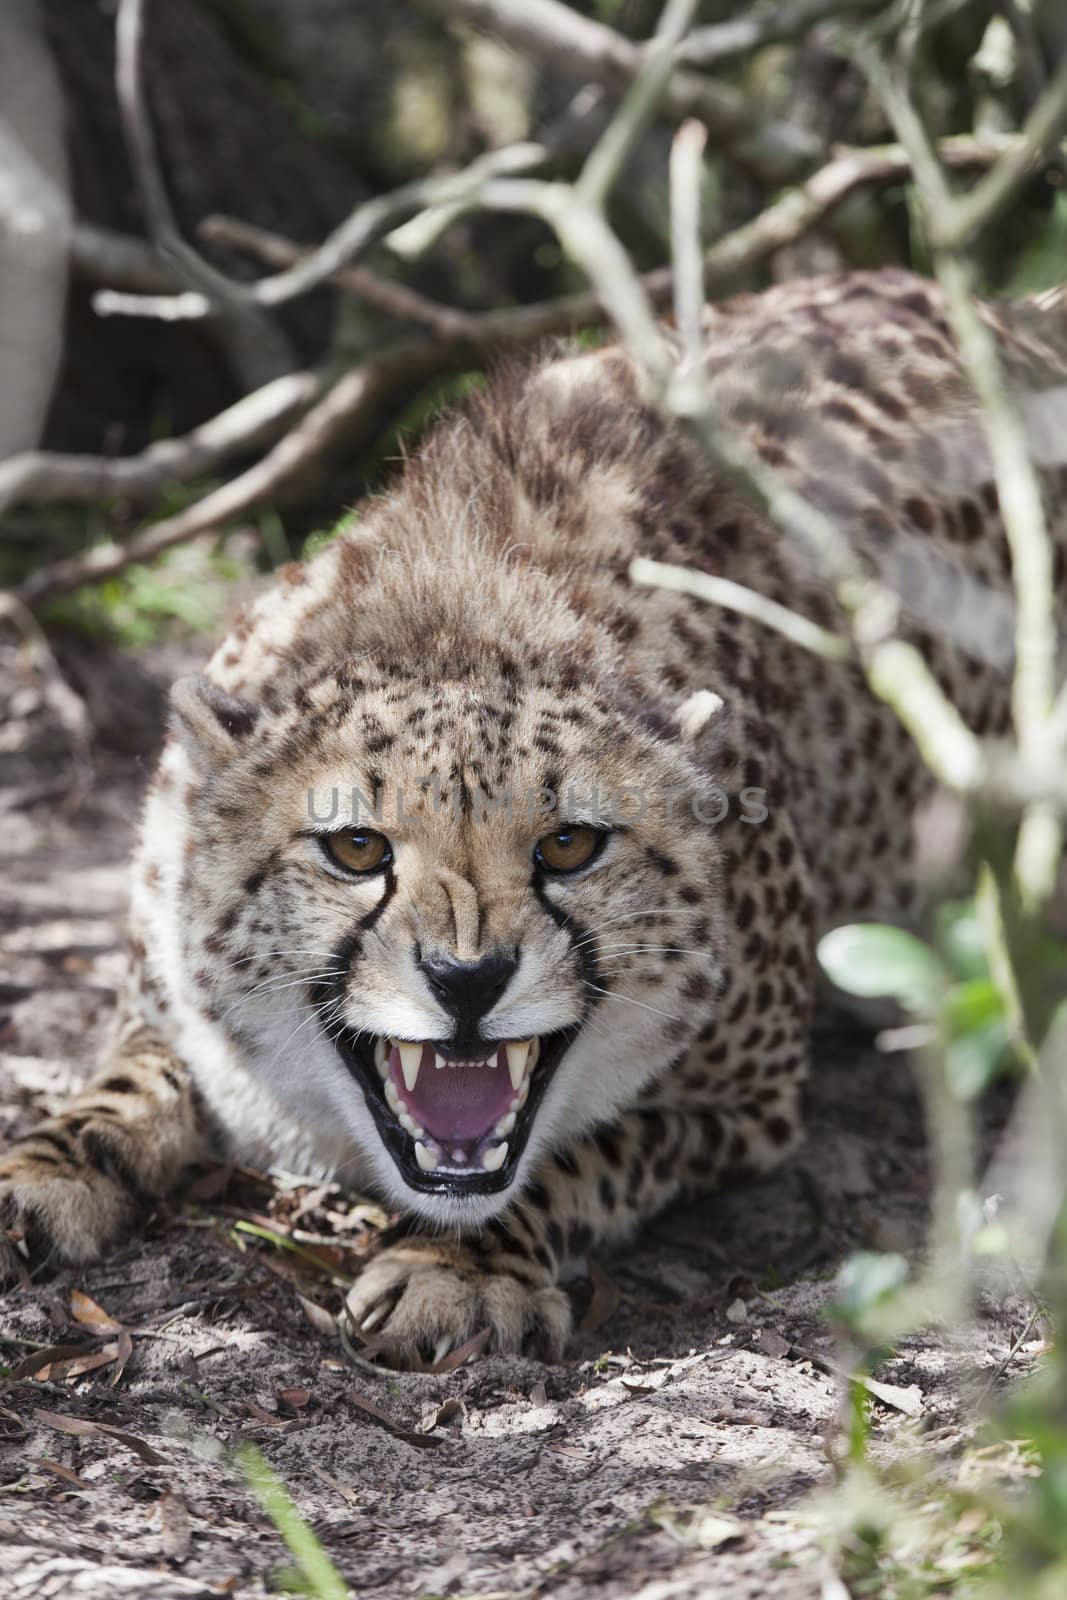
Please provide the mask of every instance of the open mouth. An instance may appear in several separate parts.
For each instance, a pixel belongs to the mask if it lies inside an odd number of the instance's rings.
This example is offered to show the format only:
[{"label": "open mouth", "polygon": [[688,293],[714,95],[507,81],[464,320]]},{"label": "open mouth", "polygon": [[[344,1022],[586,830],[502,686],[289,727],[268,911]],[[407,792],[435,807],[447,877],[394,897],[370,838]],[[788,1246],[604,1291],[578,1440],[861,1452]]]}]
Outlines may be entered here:
[{"label": "open mouth", "polygon": [[380,1135],[407,1184],[420,1191],[462,1195],[498,1193],[512,1182],[542,1096],[575,1030],[567,1029],[537,1038],[484,1043],[477,1058],[467,1051],[461,1056],[448,1042],[373,1039],[347,1032],[338,1042],[343,1056],[363,1086]]}]

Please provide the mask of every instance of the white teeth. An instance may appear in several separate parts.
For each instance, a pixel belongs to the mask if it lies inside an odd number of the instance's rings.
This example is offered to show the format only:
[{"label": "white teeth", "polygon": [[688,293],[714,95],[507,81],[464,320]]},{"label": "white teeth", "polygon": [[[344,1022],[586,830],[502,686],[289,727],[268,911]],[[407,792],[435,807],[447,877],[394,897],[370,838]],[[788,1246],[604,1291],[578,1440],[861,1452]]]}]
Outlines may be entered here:
[{"label": "white teeth", "polygon": [[395,1041],[399,1053],[402,1073],[406,1087],[409,1093],[413,1091],[416,1085],[422,1060],[423,1046],[419,1043]]},{"label": "white teeth", "polygon": [[483,1154],[481,1164],[484,1170],[492,1172],[500,1169],[506,1160],[508,1149],[508,1145],[506,1141],[496,1146],[493,1146]]},{"label": "white teeth", "polygon": [[384,1038],[378,1037],[375,1042],[374,1051],[374,1061],[380,1075],[384,1078],[388,1075],[388,1060],[389,1050]]},{"label": "white teeth", "polygon": [[496,1124],[495,1129],[496,1134],[506,1138],[514,1129],[516,1121],[516,1115],[512,1112],[510,1112]]},{"label": "white teeth", "polygon": [[435,1068],[440,1069],[449,1064],[439,1053],[435,1052]]},{"label": "white teeth", "polygon": [[513,1089],[517,1091],[523,1081],[532,1040],[508,1041],[505,1046],[510,1076]]},{"label": "white teeth", "polygon": [[402,1109],[400,1099],[397,1091],[391,1079],[387,1078],[385,1081],[385,1093],[387,1101],[390,1107],[394,1112],[398,1112]]},{"label": "white teeth", "polygon": [[398,1119],[402,1128],[410,1134],[413,1134],[416,1126],[412,1117],[407,1112],[403,1111],[400,1114]]},{"label": "white teeth", "polygon": [[422,1171],[433,1172],[438,1166],[438,1158],[423,1142],[415,1142],[415,1152],[417,1164]]}]

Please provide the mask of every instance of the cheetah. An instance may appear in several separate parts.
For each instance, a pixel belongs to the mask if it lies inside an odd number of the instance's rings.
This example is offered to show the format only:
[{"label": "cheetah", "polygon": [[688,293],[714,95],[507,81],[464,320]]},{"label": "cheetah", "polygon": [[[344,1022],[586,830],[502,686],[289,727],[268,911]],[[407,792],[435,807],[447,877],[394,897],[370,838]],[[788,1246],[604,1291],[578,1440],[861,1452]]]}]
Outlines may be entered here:
[{"label": "cheetah", "polygon": [[[85,1089],[0,1159],[2,1224],[37,1259],[93,1259],[210,1153],[330,1175],[381,1197],[408,1225],[361,1273],[347,1303],[352,1322],[405,1354],[439,1355],[488,1326],[492,1349],[560,1357],[571,1321],[560,1278],[594,1246],[620,1241],[666,1204],[765,1171],[798,1147],[821,932],[856,917],[913,923],[923,908],[912,821],[934,788],[912,742],[851,660],[820,660],[752,617],[629,578],[637,554],[724,575],[830,628],[844,627],[833,596],[800,556],[679,429],[648,406],[632,359],[613,346],[585,353],[566,347],[503,372],[433,430],[395,483],[306,565],[291,564],[235,624],[201,675],[174,685],[170,731],[147,799],[132,871],[130,984],[105,1064]],[[708,310],[707,367],[712,405],[787,482],[846,530],[857,552],[901,594],[901,623],[973,729],[994,736],[1008,731],[1013,628],[1009,556],[980,419],[961,371],[937,286],[897,269],[791,283]],[[1056,581],[1062,598],[1067,545],[1067,301],[1056,295],[984,307],[1027,415],[1056,541]]]}]

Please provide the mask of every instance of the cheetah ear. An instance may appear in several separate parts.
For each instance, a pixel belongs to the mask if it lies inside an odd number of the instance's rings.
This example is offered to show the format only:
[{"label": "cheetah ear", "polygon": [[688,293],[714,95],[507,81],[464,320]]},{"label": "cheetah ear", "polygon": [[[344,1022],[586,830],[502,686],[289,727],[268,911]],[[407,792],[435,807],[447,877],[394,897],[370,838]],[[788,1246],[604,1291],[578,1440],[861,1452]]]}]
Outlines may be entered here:
[{"label": "cheetah ear", "polygon": [[171,691],[172,725],[194,757],[216,757],[229,754],[252,733],[259,715],[259,708],[249,702],[228,694],[205,675],[191,675],[176,680]]},{"label": "cheetah ear", "polygon": [[689,696],[678,708],[675,715],[684,742],[694,742],[710,720],[722,710],[725,703],[719,695],[707,690],[698,690]]}]

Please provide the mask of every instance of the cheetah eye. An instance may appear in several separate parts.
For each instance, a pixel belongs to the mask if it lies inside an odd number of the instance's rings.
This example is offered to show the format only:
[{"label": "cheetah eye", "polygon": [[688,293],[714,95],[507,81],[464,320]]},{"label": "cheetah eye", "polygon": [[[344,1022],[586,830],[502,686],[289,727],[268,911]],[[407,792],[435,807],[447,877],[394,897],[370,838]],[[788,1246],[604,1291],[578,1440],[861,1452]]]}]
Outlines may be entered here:
[{"label": "cheetah eye", "polygon": [[571,873],[588,864],[599,854],[607,838],[606,831],[585,825],[577,825],[542,836],[535,847],[534,860],[537,865],[553,873],[562,874]]},{"label": "cheetah eye", "polygon": [[384,870],[392,863],[393,855],[391,843],[385,835],[372,830],[360,829],[347,829],[321,837],[321,847],[333,863],[347,872],[355,874],[368,874]]}]

